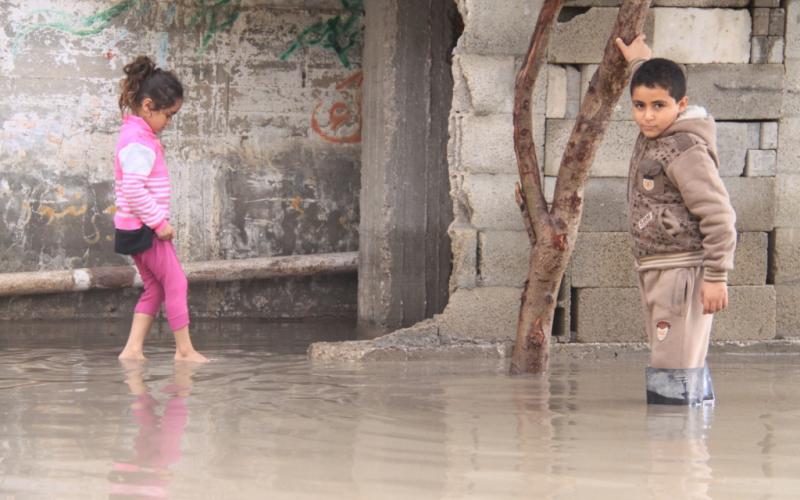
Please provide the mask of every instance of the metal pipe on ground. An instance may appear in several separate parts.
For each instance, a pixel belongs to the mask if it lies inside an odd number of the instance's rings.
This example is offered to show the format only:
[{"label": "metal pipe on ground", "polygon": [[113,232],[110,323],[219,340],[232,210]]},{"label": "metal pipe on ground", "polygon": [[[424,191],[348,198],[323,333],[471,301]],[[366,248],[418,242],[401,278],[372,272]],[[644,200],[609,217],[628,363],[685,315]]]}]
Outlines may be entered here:
[{"label": "metal pipe on ground", "polygon": [[[245,259],[190,262],[182,265],[190,283],[216,282],[347,273],[357,272],[358,262],[358,252],[308,255],[299,255]],[[91,289],[110,289],[142,286],[141,280],[135,266],[117,266],[78,269],[74,270],[0,274],[0,296],[11,296],[45,294],[85,291]]]}]

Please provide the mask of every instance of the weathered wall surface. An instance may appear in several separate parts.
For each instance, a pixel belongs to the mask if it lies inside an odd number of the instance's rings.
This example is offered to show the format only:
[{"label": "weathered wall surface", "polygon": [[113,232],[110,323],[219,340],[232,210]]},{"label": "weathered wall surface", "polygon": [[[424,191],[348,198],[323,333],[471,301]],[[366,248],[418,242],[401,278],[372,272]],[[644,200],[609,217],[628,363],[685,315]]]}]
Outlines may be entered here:
[{"label": "weathered wall surface", "polygon": [[[179,75],[186,88],[186,104],[162,137],[173,184],[173,216],[178,251],[184,260],[232,259],[261,256],[353,251],[358,247],[358,197],[360,182],[360,106],[363,11],[360,0],[283,0],[218,2],[135,0],[116,1],[0,0],[0,272],[31,271],[124,264],[125,259],[113,253],[113,148],[120,120],[116,99],[123,65],[138,54],[147,54]],[[351,313],[356,300],[353,279],[347,286],[335,285],[332,291],[349,294]]]},{"label": "weathered wall surface", "polygon": [[[113,147],[120,120],[116,103],[121,67],[136,54],[147,53],[179,75],[188,90],[184,107],[162,138],[173,179],[177,244],[182,257],[191,260],[356,250],[357,246],[357,196],[359,184],[359,138],[360,42],[340,54],[320,47],[300,48],[282,60],[281,56],[307,27],[334,17],[361,16],[360,10],[346,12],[339,0],[295,2],[288,1],[222,2],[216,13],[196,2],[118,1],[44,2],[0,1],[2,62],[0,188],[4,210],[0,228],[3,271],[55,269],[121,263],[111,251],[113,190]],[[231,19],[231,29],[223,29],[223,22]],[[353,30],[360,38],[360,19]]]},{"label": "weathered wall surface", "polygon": [[[691,102],[705,105],[718,120],[722,174],[738,216],[739,244],[730,289],[731,307],[716,319],[714,339],[769,339],[800,336],[800,318],[796,305],[800,296],[800,218],[800,155],[796,139],[800,133],[800,0],[754,0],[656,0],[645,30],[657,56],[672,58],[686,67]],[[515,331],[521,287],[526,275],[529,245],[512,191],[517,177],[512,138],[513,77],[526,51],[541,3],[537,0],[511,0],[501,3],[485,0],[458,0],[466,28],[454,56],[455,93],[451,115],[450,168],[456,219],[452,227],[454,262],[449,306],[438,320],[440,331],[454,336],[511,338]],[[625,219],[625,187],[629,157],[638,130],[630,115],[629,97],[623,96],[592,170],[586,193],[583,221],[576,250],[560,298],[554,333],[562,341],[641,341],[644,329]],[[534,118],[547,198],[551,198],[560,157],[580,106],[581,96],[602,55],[619,2],[608,0],[569,0],[550,41],[549,65],[537,84]]]}]

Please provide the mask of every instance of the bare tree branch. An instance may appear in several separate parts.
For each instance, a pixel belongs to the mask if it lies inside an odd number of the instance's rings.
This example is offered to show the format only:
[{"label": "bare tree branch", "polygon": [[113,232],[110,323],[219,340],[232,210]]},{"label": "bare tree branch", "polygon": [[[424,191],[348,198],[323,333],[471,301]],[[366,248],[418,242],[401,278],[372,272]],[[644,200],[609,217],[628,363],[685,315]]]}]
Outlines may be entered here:
[{"label": "bare tree branch", "polygon": [[514,135],[522,193],[517,195],[524,217],[531,219],[535,239],[531,238],[532,245],[528,274],[521,302],[515,346],[510,369],[512,373],[540,373],[546,371],[548,365],[550,340],[558,290],[575,244],[582,211],[584,189],[592,162],[609,123],[614,107],[628,80],[626,63],[613,42],[618,36],[629,42],[642,31],[651,0],[625,0],[621,7],[613,30],[605,49],[603,60],[591,81],[563,157],[557,180],[553,206],[547,211],[541,185],[531,130],[532,124],[530,105],[535,79],[545,59],[548,37],[563,0],[545,0],[531,41],[526,60],[517,77],[514,116]]}]

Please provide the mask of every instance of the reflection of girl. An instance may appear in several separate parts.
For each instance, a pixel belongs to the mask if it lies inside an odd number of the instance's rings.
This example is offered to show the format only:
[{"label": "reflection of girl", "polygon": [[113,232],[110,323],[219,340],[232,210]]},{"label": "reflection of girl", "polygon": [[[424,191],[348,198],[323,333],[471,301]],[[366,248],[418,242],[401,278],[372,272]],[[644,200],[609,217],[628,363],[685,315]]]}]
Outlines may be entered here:
[{"label": "reflection of girl", "polygon": [[174,383],[164,387],[161,391],[171,395],[164,405],[163,415],[159,416],[157,410],[161,402],[151,396],[142,378],[141,362],[126,363],[127,373],[126,381],[131,391],[136,397],[131,405],[132,415],[139,429],[134,441],[134,459],[116,462],[109,476],[112,486],[112,496],[145,496],[155,498],[166,498],[168,485],[171,477],[169,467],[181,459],[181,439],[188,420],[188,412],[186,401],[191,389],[191,367],[184,363],[175,363]]}]

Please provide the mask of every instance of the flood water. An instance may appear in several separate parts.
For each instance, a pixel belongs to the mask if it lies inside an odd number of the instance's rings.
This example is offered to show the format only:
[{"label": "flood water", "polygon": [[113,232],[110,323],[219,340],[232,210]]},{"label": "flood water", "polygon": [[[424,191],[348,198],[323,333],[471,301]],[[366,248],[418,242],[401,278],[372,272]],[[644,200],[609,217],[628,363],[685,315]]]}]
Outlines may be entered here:
[{"label": "flood water", "polygon": [[227,322],[198,333],[196,344],[216,361],[202,367],[174,363],[168,336],[154,335],[144,364],[121,364],[116,358],[125,325],[63,327],[28,325],[4,326],[0,341],[0,499],[54,498],[299,499],[481,499],[800,498],[800,359],[793,355],[723,355],[711,358],[718,403],[715,408],[648,407],[644,403],[644,359],[554,361],[549,376],[508,378],[506,361],[468,361],[348,364],[310,362],[302,352],[312,338],[338,339],[352,335],[350,326],[335,323],[264,325]]}]

